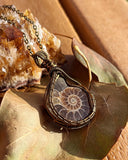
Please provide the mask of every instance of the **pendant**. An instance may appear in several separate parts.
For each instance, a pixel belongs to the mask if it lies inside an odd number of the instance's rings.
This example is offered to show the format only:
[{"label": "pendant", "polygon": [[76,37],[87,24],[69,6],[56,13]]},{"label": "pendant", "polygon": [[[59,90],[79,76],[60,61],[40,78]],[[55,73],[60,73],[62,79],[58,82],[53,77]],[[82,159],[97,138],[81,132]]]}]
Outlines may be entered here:
[{"label": "pendant", "polygon": [[[56,66],[52,66],[50,62],[46,58],[40,51],[38,52],[37,52],[35,58],[34,59],[38,66],[42,67],[46,66],[46,59],[47,61],[47,67],[48,67],[51,78],[50,82],[46,90],[45,99],[45,107],[50,116],[54,119],[54,121],[61,125],[62,126],[71,129],[77,129],[87,125],[91,120],[94,116],[96,111],[96,104],[94,96],[84,87],[78,82],[65,73],[62,69]],[[42,63],[39,62],[39,59],[43,59]]]},{"label": "pendant", "polygon": [[[14,7],[9,5],[4,5],[3,8],[5,11],[5,8],[9,9],[17,14],[25,20],[32,24],[35,31],[35,37],[36,35],[38,45],[41,50],[34,54],[32,50],[31,49],[30,45],[28,45],[28,40],[26,34],[27,33],[23,33],[24,40],[27,45],[27,49],[37,65],[38,66],[42,68],[46,68],[49,73],[51,77],[51,79],[46,91],[45,98],[45,107],[48,112],[54,120],[56,122],[62,126],[67,128],[74,129],[80,128],[88,124],[93,117],[94,117],[96,110],[95,99],[93,95],[84,87],[78,82],[69,76],[60,68],[53,64],[50,60],[47,55],[47,53],[42,50],[42,46],[37,29],[38,28],[34,21],[30,19]],[[19,29],[19,28],[14,21],[10,19],[2,14],[0,17],[1,20],[7,21],[8,25],[10,23]]]}]

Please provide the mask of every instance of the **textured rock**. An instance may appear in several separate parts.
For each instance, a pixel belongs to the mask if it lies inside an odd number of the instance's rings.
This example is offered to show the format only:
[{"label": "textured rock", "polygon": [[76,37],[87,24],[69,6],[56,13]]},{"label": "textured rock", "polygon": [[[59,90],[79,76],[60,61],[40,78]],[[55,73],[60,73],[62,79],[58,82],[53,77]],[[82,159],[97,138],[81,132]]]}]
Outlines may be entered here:
[{"label": "textured rock", "polygon": [[[0,16],[5,17],[11,21],[15,21],[15,26],[2,19],[0,19],[0,90],[6,90],[11,87],[13,87],[17,88],[28,84],[39,83],[41,75],[42,75],[42,69],[39,69],[36,65],[34,61],[29,54],[28,50],[27,49],[27,45],[31,45],[30,46],[33,53],[34,54],[40,50],[39,46],[37,42],[37,38],[35,36],[35,30],[33,29],[33,25],[29,23],[22,17],[21,17],[15,12],[8,8],[0,7]],[[60,47],[61,43],[59,39],[49,32],[44,28],[42,28],[38,21],[32,14],[30,10],[25,10],[24,15],[30,18],[34,23],[37,27],[37,29],[42,46],[43,50],[48,54],[49,58],[56,62],[60,62],[59,63],[63,62],[64,57],[60,52]],[[23,32],[26,36],[28,41],[28,44],[24,44]],[[12,6],[13,9],[16,6]]]}]

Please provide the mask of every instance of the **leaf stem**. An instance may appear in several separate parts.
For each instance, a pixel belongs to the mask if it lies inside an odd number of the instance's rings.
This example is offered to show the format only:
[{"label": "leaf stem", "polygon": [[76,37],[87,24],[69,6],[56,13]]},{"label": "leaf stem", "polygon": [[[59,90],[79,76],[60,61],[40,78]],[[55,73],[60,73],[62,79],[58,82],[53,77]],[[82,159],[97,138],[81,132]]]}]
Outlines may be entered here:
[{"label": "leaf stem", "polygon": [[89,80],[88,88],[89,90],[90,86],[92,79],[92,74],[90,66],[87,59],[80,50],[78,46],[76,45],[75,44],[74,48],[80,55],[84,60],[86,62],[89,73]]}]

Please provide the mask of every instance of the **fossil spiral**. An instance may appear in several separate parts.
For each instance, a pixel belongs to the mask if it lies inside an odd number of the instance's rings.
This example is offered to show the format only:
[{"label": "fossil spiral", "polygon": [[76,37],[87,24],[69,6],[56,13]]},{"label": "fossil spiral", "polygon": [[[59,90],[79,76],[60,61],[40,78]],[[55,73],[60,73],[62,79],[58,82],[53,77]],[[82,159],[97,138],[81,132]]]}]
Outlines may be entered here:
[{"label": "fossil spiral", "polygon": [[52,76],[51,82],[47,90],[47,96],[45,97],[49,97],[46,101],[47,108],[46,108],[52,117],[59,123],[64,126],[72,128],[79,128],[87,124],[93,117],[95,113],[95,101],[92,95],[84,88],[78,85],[70,84],[68,83],[68,79],[72,82],[70,83],[74,83],[73,80],[66,76],[64,72],[60,70],[59,71],[57,70],[53,71]]},{"label": "fossil spiral", "polygon": [[75,87],[69,87],[67,86],[64,90],[60,91],[59,92],[56,88],[55,90],[54,88],[52,102],[55,107],[55,109],[62,117],[68,119],[66,120],[76,121],[81,120],[85,118],[86,118],[90,111],[89,106],[87,95],[79,88]]}]

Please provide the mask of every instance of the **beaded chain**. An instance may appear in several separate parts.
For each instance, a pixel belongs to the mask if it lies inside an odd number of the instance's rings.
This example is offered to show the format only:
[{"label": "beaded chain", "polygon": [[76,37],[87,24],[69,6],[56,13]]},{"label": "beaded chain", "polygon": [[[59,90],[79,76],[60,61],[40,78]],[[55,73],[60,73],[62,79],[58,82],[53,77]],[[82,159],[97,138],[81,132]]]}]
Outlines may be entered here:
[{"label": "beaded chain", "polygon": [[[22,19],[22,17],[28,22],[32,25],[33,25],[33,29],[35,30],[35,35],[37,39],[37,43],[38,43],[40,49],[42,50],[42,45],[39,37],[39,33],[37,29],[37,26],[33,23],[35,22],[26,16],[21,12],[19,11],[21,10],[17,10],[13,5],[3,5],[3,7],[2,5],[3,9],[8,9],[12,11],[12,12],[16,12]],[[31,45],[30,47],[29,42],[27,38],[25,33],[23,31],[24,42],[26,43],[28,51],[29,51],[30,55],[33,55],[33,53],[31,49]],[[11,24],[16,27],[18,28],[19,27],[15,25],[17,24],[12,20],[8,19],[8,18],[1,15],[0,18],[2,20],[6,21],[10,24]]]},{"label": "beaded chain", "polygon": [[[49,58],[48,60],[47,53],[42,50],[43,47],[42,46],[41,41],[39,37],[39,33],[37,29],[37,25],[35,25],[33,20],[32,20],[26,16],[21,12],[19,11],[21,10],[17,10],[13,5],[3,5],[2,8],[4,9],[8,9],[12,11],[12,12],[16,12],[22,19],[22,17],[28,22],[32,25],[33,25],[33,28],[35,32],[36,40],[37,38],[37,43],[40,49],[41,50],[35,53],[37,54],[33,54],[33,53],[31,49],[31,45],[30,47],[29,42],[25,33],[23,32],[22,31],[23,35],[24,41],[27,46],[27,50],[28,50],[30,55],[33,57],[35,62],[38,66],[38,67],[43,68],[47,68],[48,72],[52,67],[53,66],[55,66],[55,64],[53,64]],[[4,16],[0,15],[0,19],[5,21],[19,29],[19,28],[14,21],[15,20],[11,20]],[[42,61],[43,59],[43,63]]]}]

